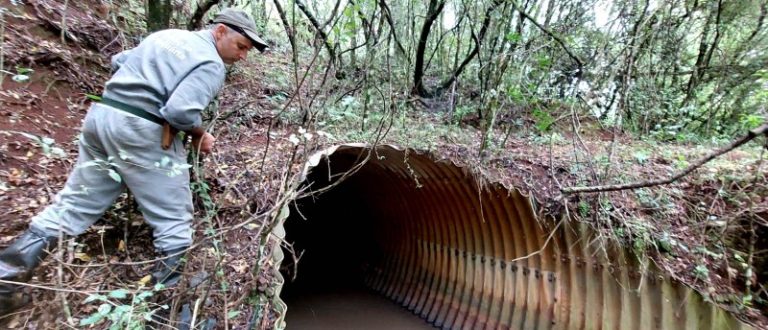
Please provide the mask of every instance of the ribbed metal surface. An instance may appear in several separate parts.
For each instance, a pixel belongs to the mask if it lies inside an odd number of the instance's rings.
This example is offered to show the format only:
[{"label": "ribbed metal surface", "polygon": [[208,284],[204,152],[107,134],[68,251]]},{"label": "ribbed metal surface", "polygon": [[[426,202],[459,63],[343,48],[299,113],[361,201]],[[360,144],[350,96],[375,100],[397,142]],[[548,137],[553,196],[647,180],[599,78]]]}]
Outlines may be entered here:
[{"label": "ribbed metal surface", "polygon": [[[369,162],[350,178],[347,189],[371,196],[366,201],[369,212],[363,221],[373,221],[375,237],[382,258],[374,260],[366,275],[366,285],[440,328],[451,329],[734,329],[750,328],[724,311],[703,301],[700,295],[683,285],[671,281],[654,269],[640,270],[634,256],[626,250],[598,241],[590,229],[565,219],[537,219],[531,198],[495,183],[480,187],[477,181],[463,169],[449,162],[436,162],[427,156],[384,145]],[[326,159],[331,161],[323,170],[333,174],[342,172],[356,164],[367,149],[361,145],[344,145],[329,149],[314,156],[306,167],[306,173]]]}]

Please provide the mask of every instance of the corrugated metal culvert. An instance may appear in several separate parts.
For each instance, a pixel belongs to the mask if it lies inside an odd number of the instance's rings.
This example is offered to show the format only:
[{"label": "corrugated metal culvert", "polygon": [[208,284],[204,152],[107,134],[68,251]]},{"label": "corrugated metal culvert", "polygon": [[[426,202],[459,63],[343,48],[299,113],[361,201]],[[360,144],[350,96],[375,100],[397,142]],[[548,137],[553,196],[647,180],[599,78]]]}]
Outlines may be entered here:
[{"label": "corrugated metal culvert", "polygon": [[[286,225],[288,240],[296,240],[297,248],[307,250],[304,258],[330,277],[357,280],[406,308],[434,326],[447,329],[738,329],[750,328],[721,309],[704,301],[699,294],[652,269],[641,270],[635,257],[627,250],[600,242],[587,227],[565,219],[537,219],[534,199],[499,184],[482,185],[466,170],[446,161],[436,161],[427,155],[383,145],[373,152],[364,145],[341,145],[314,155],[306,167],[305,187],[311,192],[333,185],[325,194],[298,201]],[[313,259],[308,255],[318,250],[327,257]],[[286,272],[293,275],[291,262],[286,262]],[[357,169],[353,174],[345,175],[350,169]],[[298,212],[309,218],[303,221]],[[303,275],[300,261],[299,278]],[[369,154],[368,162],[360,166]]]}]

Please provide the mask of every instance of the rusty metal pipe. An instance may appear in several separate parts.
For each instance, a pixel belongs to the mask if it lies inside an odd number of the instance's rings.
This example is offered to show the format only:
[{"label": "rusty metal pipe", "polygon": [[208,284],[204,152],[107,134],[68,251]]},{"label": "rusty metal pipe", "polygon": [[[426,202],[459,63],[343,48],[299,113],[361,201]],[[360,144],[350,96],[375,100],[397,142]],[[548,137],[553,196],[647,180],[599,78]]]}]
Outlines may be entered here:
[{"label": "rusty metal pipe", "polygon": [[[612,243],[597,240],[595,232],[583,224],[560,218],[538,218],[531,198],[510,187],[495,183],[479,184],[468,170],[446,161],[436,161],[428,155],[400,149],[383,145],[353,178],[337,186],[344,193],[356,196],[370,196],[366,203],[368,214],[360,216],[361,221],[371,221],[377,248],[371,255],[381,254],[366,271],[364,283],[433,325],[445,329],[744,329],[751,328],[723,310],[706,302],[698,293],[666,276],[653,266],[641,267],[631,251]],[[329,171],[336,174],[353,167],[368,147],[363,145],[342,145],[321,152],[312,157],[305,170],[305,182],[320,181]],[[339,210],[345,209],[342,195],[334,200]]]}]

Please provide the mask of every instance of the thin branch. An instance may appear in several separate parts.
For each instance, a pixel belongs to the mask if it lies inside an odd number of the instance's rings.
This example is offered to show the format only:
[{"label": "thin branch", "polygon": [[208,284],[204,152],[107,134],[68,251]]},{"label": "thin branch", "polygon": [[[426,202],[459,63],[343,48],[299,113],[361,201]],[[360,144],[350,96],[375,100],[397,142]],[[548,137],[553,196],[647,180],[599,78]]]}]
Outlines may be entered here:
[{"label": "thin branch", "polygon": [[309,10],[305,4],[300,0],[295,0],[295,3],[300,10],[304,13],[319,36],[328,52],[330,57],[333,59],[337,58],[333,45],[330,44],[328,35],[323,29],[323,28],[314,16]]},{"label": "thin branch", "polygon": [[473,48],[458,67],[456,67],[449,77],[444,80],[435,91],[431,92],[432,95],[442,94],[446,89],[450,87],[467,66],[479,53],[481,45],[484,39],[491,20],[491,14],[497,7],[503,3],[503,1],[495,1],[486,9],[484,19],[481,25],[481,28],[478,35],[475,35],[473,30],[472,33],[472,38],[475,43]]},{"label": "thin branch", "polygon": [[575,61],[580,71],[583,67],[583,61],[571,51],[567,46],[563,40],[545,27],[539,23],[533,18],[526,13],[515,2],[514,7],[520,14],[531,22],[543,32],[555,40],[568,55],[571,59]]},{"label": "thin branch", "polygon": [[322,24],[322,29],[326,29],[330,23],[334,22],[334,18],[335,18],[341,3],[341,1],[337,0],[335,5],[330,15],[326,21],[326,22]]},{"label": "thin branch", "polygon": [[715,158],[732,150],[750,141],[759,136],[764,135],[768,136],[768,122],[761,126],[752,130],[745,136],[733,142],[727,146],[709,154],[691,165],[682,171],[667,179],[655,180],[616,185],[607,185],[583,187],[570,187],[560,190],[563,194],[605,192],[633,189],[668,184],[673,182],[688,174],[694,170]]},{"label": "thin branch", "polygon": [[277,11],[279,16],[282,23],[290,44],[294,53],[296,52],[296,48],[295,33],[294,29],[289,22],[285,11],[282,6],[279,2],[279,0],[273,0],[273,3]]},{"label": "thin branch", "polygon": [[410,58],[407,52],[398,38],[396,30],[396,25],[392,18],[391,11],[387,4],[385,0],[379,0],[378,2],[380,7],[382,8],[382,13],[383,17],[385,17],[388,24],[391,30],[391,34],[400,53],[405,60],[410,66]]}]

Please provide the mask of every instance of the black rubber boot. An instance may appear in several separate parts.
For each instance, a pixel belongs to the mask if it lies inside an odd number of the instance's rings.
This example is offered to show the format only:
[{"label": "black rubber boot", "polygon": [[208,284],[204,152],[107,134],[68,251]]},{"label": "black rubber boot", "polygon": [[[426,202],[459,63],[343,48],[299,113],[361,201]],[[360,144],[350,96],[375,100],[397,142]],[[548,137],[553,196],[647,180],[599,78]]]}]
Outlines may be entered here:
[{"label": "black rubber boot", "polygon": [[184,247],[175,250],[165,251],[160,253],[162,259],[157,261],[151,276],[152,276],[152,284],[156,284],[160,283],[168,287],[176,285],[181,278],[183,268],[184,264],[183,260],[186,254],[184,251],[189,247]]},{"label": "black rubber boot", "polygon": [[[46,256],[45,251],[49,249],[57,243],[58,237],[47,236],[43,233],[35,229],[30,228],[13,242],[10,246],[0,252],[0,280],[19,282],[27,282],[31,277],[34,269],[41,263],[42,259]],[[17,293],[19,286],[7,283],[0,283],[0,316],[6,315],[14,311],[20,307],[25,303],[23,298]]]}]

